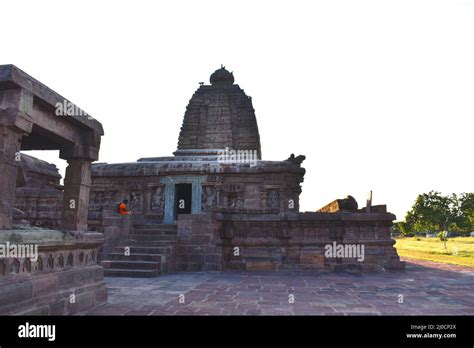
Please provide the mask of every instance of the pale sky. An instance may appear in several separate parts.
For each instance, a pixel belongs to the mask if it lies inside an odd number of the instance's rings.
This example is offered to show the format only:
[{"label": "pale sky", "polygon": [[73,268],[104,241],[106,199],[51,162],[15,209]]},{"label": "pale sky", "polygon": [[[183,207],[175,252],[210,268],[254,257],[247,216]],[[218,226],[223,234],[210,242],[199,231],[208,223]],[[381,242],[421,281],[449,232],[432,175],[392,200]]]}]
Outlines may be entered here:
[{"label": "pale sky", "polygon": [[[142,0],[126,1],[24,1],[1,1],[0,31],[1,35],[0,64],[14,64],[77,105],[101,122],[105,130],[100,153],[100,162],[130,162],[142,157],[167,156],[175,152],[186,105],[201,81],[209,83],[209,75],[223,64],[234,73],[236,81],[253,99],[261,137],[263,160],[284,160],[292,153],[306,155],[301,211],[314,211],[332,200],[352,194],[363,207],[369,190],[373,190],[374,204],[385,204],[401,221],[419,193],[437,190],[445,193],[474,191],[473,169],[474,63],[474,1],[445,0],[347,1],[263,1],[175,1]],[[54,162],[64,172],[65,163],[54,153],[34,152],[35,156]]]}]

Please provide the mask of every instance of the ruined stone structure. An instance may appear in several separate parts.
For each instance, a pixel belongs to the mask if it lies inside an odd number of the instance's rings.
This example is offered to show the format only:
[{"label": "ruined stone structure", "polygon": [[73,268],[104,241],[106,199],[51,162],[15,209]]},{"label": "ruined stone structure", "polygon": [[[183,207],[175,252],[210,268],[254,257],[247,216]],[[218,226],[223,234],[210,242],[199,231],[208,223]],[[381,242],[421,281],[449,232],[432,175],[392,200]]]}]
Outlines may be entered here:
[{"label": "ruined stone structure", "polygon": [[[106,275],[155,276],[166,271],[213,270],[333,270],[374,271],[403,268],[388,232],[396,216],[386,212],[385,206],[374,207],[370,212],[358,208],[354,199],[339,200],[318,212],[299,213],[299,197],[305,169],[300,166],[306,157],[292,155],[285,161],[262,161],[259,133],[251,98],[234,82],[234,76],[223,67],[211,75],[210,85],[201,85],[192,97],[186,110],[176,152],[170,157],[142,158],[136,162],[115,164],[100,163],[92,165],[92,182],[89,215],[89,227],[106,235],[106,242],[102,255]],[[330,257],[324,249],[335,242],[343,245],[364,244],[366,256],[362,262],[353,255]],[[132,216],[119,216],[116,212],[117,203],[128,198]],[[130,247],[130,256],[123,254],[126,247]]]},{"label": "ruined stone structure", "polygon": [[[97,159],[103,129],[99,122],[87,115],[72,113],[68,110],[81,110],[61,96],[13,65],[2,65],[0,70],[0,245],[2,251],[0,262],[0,314],[72,314],[105,303],[107,295],[102,268],[97,263],[97,256],[104,239],[101,233],[87,233],[87,218],[89,199],[91,163]],[[21,150],[60,150],[60,157],[68,161],[63,189],[59,184],[59,176],[56,169],[46,163],[22,154]],[[38,247],[36,254],[9,253],[10,248],[16,250],[28,247]],[[41,225],[60,229],[35,228],[28,225],[15,225],[15,222],[27,222],[36,221]],[[58,105],[67,105],[68,113],[58,115]]]},{"label": "ruined stone structure", "polygon": [[33,226],[55,229],[59,228],[61,218],[63,195],[63,187],[60,183],[61,176],[56,166],[54,165],[25,154],[21,154],[20,165],[18,169],[16,196],[14,215],[14,221],[19,224],[25,222]]}]

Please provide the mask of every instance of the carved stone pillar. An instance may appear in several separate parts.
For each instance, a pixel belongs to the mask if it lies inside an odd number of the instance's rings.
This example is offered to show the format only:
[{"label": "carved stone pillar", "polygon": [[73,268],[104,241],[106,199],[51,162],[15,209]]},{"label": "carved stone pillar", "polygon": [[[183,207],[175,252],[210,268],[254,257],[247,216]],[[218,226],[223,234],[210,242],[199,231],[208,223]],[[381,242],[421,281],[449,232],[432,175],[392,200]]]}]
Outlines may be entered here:
[{"label": "carved stone pillar", "polygon": [[21,143],[22,133],[18,132],[11,128],[0,125],[0,172],[2,175],[0,182],[0,229],[7,229],[12,227],[12,221],[13,219],[12,212],[15,202],[15,196],[17,173],[20,162],[20,157],[19,153]]},{"label": "carved stone pillar", "polygon": [[87,231],[87,220],[90,188],[91,184],[91,160],[83,158],[69,158],[64,181],[63,207],[62,214],[61,228],[66,230],[83,231]]},{"label": "carved stone pillar", "polygon": [[30,115],[33,102],[33,95],[21,89],[9,89],[4,91],[0,91],[0,185],[0,229],[6,229],[11,228],[13,219],[12,210],[15,204],[15,197],[17,174],[21,159],[19,153],[21,149],[21,142],[23,135],[29,134],[32,130],[33,123]]}]

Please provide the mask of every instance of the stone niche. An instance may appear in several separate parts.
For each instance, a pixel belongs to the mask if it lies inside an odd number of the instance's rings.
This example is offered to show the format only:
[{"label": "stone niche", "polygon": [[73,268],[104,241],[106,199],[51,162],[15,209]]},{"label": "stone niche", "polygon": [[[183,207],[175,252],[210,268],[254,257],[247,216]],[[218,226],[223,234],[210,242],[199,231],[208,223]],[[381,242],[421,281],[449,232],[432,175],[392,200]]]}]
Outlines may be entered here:
[{"label": "stone niche", "polygon": [[[17,314],[48,315],[75,314],[105,303],[107,296],[102,267],[97,264],[99,250],[104,242],[103,234],[87,231],[91,163],[97,160],[101,137],[103,133],[102,124],[52,90],[13,65],[1,65],[0,70],[0,174],[2,178],[0,182],[0,250],[4,253],[0,261],[0,314]],[[61,158],[68,162],[63,188],[59,183],[60,177],[55,166],[21,153],[28,150],[59,150]],[[58,114],[58,105],[66,105],[73,113]],[[28,248],[30,253],[16,254],[9,251]]]}]

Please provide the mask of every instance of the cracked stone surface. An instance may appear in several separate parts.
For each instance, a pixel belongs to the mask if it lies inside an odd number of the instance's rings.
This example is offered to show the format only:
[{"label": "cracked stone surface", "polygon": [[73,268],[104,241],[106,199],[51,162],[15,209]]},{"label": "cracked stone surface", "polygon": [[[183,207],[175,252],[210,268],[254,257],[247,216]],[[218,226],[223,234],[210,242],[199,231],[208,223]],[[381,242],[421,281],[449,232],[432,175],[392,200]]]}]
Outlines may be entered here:
[{"label": "cracked stone surface", "polygon": [[[311,272],[199,272],[171,274],[155,278],[140,279],[134,278],[105,278],[109,288],[108,304],[82,314],[89,315],[474,315],[474,272],[473,268],[416,260],[407,260],[407,268],[405,272],[356,275],[336,273],[326,274]],[[398,302],[403,295],[403,303]]]}]

